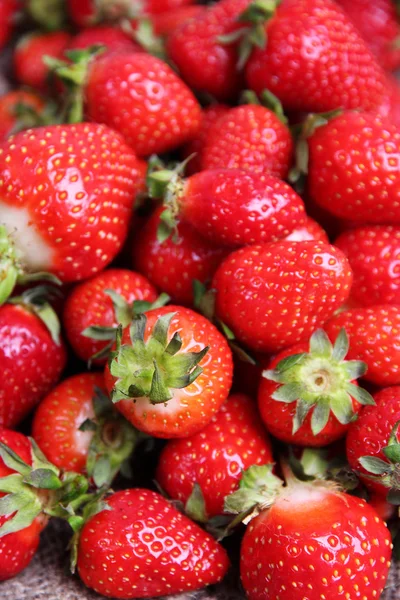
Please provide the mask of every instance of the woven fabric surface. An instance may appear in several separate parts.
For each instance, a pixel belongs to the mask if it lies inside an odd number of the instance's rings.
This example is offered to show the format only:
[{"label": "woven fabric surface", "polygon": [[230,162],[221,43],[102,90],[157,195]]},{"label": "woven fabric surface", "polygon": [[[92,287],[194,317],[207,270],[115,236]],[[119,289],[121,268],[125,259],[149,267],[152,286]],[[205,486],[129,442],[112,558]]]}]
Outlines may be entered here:
[{"label": "woven fabric surface", "polygon": [[[30,565],[24,572],[14,579],[0,584],[0,600],[100,600],[101,596],[90,591],[81,584],[77,576],[71,576],[68,572],[68,562],[65,549],[68,542],[68,535],[63,524],[56,522],[48,526],[42,537],[40,549]],[[185,600],[189,598],[193,600],[243,600],[244,596],[237,578],[237,569],[233,567],[227,580],[219,585],[194,593],[168,597],[172,600]],[[388,581],[386,591],[380,600],[400,600],[400,563],[393,567]]]}]

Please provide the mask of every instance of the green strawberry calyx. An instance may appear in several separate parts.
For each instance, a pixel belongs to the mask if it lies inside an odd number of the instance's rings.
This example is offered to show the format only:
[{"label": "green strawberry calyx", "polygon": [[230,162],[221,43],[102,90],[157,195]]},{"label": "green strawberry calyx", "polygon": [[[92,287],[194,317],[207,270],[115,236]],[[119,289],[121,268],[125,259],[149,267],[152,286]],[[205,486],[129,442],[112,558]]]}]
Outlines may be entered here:
[{"label": "green strawberry calyx", "polygon": [[177,330],[171,337],[169,330],[175,313],[171,312],[158,318],[148,339],[144,340],[147,321],[145,314],[136,315],[129,328],[130,344],[122,344],[122,325],[117,329],[116,348],[110,355],[109,364],[110,373],[116,380],[111,396],[114,403],[124,400],[145,397],[153,404],[164,403],[173,398],[173,390],[187,387],[194,382],[203,370],[199,364],[208,352],[209,346],[204,347],[200,352],[180,352],[183,342]]},{"label": "green strawberry calyx", "polygon": [[387,461],[375,456],[364,456],[359,458],[359,462],[364,469],[368,472],[367,476],[363,474],[363,477],[367,477],[372,480],[376,481],[389,489],[387,499],[391,504],[400,505],[400,444],[398,438],[398,434],[400,426],[400,420],[395,423],[388,441],[388,445],[382,449],[382,451]]},{"label": "green strawberry calyx", "polygon": [[43,28],[49,31],[55,31],[65,28],[67,21],[67,12],[64,0],[28,0],[26,8],[32,19]]},{"label": "green strawberry calyx", "polygon": [[[61,342],[60,337],[60,323],[56,312],[48,301],[49,297],[59,295],[60,291],[56,288],[51,288],[46,285],[38,285],[38,286],[25,290],[20,296],[16,296],[8,300],[9,304],[21,305],[39,318],[46,327],[50,334],[54,342],[59,346]],[[41,279],[44,274],[37,274]]]},{"label": "green strawberry calyx", "polygon": [[310,338],[309,352],[300,353],[291,355],[279,362],[275,369],[263,371],[263,377],[280,384],[271,396],[275,401],[287,403],[296,403],[296,409],[293,421],[293,433],[297,432],[303,424],[308,414],[312,410],[311,423],[312,434],[317,435],[323,431],[332,413],[341,424],[346,425],[355,419],[355,413],[352,399],[363,405],[375,405],[372,395],[352,382],[366,373],[367,368],[365,362],[354,360],[345,360],[349,347],[348,337],[344,329],[341,330],[333,346],[324,330],[318,329]]}]

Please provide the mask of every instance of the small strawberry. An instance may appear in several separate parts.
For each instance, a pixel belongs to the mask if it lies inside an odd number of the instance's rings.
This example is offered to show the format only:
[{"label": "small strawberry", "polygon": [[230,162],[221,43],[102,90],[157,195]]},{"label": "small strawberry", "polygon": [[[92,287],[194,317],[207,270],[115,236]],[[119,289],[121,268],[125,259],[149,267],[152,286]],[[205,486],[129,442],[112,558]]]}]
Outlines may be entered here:
[{"label": "small strawberry", "polygon": [[257,174],[270,174],[283,179],[287,176],[292,159],[293,149],[293,141],[289,129],[272,111],[262,106],[251,104],[233,108],[216,122],[210,131],[203,148],[202,155],[202,169],[214,169],[223,168],[247,170]]},{"label": "small strawberry", "polygon": [[66,355],[64,344],[58,339],[59,326],[55,315],[49,306],[44,303],[38,304],[31,290],[22,294],[21,303],[0,305],[0,360],[2,376],[0,386],[0,424],[10,428],[18,424],[47,393],[52,389],[59,379],[63,370],[66,360]]},{"label": "small strawberry", "polygon": [[348,358],[352,360],[360,360],[366,363],[368,368],[363,378],[380,386],[396,385],[400,383],[400,305],[377,305],[365,308],[353,308],[340,313],[328,321],[324,328],[331,340],[337,335],[341,328],[345,329],[349,337],[350,347]]},{"label": "small strawberry", "polygon": [[234,42],[228,44],[221,41],[221,37],[231,34],[241,28],[238,18],[250,3],[250,0],[222,0],[207,8],[205,12],[185,23],[168,38],[167,47],[168,55],[177,66],[184,80],[194,89],[200,92],[205,92],[219,100],[227,100],[235,97],[242,85],[242,77],[237,68],[237,57],[236,46]]},{"label": "small strawberry", "polygon": [[316,241],[324,242],[325,243],[329,243],[328,236],[326,232],[319,223],[310,217],[306,216],[306,220],[304,225],[297,227],[288,235],[284,239],[291,242]]},{"label": "small strawberry", "polygon": [[204,15],[207,10],[206,7],[198,5],[189,5],[185,6],[182,6],[173,10],[165,12],[161,12],[158,14],[152,14],[151,18],[151,22],[154,28],[154,32],[157,36],[168,37],[179,27],[186,23],[191,19],[199,17],[200,15]]},{"label": "small strawberry", "polygon": [[[275,241],[283,238],[305,223],[305,211],[303,201],[288,184],[271,175],[264,175],[232,169],[221,168],[202,171],[184,180],[170,170],[170,181],[167,177],[168,171],[156,172],[149,176],[151,186],[156,187],[156,197],[161,185],[164,190],[166,211],[160,216],[164,222],[181,218],[189,223],[204,237],[217,245],[231,247]],[[164,182],[158,182],[161,175]]]},{"label": "small strawberry", "polygon": [[65,281],[74,281],[89,277],[105,267],[116,255],[124,242],[131,216],[135,194],[139,190],[142,179],[142,164],[124,143],[120,135],[103,125],[83,123],[74,125],[44,127],[19,133],[0,145],[0,185],[2,190],[0,204],[0,224],[5,225],[18,254],[19,263],[29,271],[50,271]]},{"label": "small strawberry", "polygon": [[233,332],[238,340],[253,349],[263,352],[274,352],[307,339],[315,329],[323,325],[343,303],[348,297],[352,281],[352,274],[348,261],[341,251],[334,247],[320,242],[287,242],[283,241],[256,246],[249,246],[235,251],[222,262],[214,277],[212,286],[216,291],[216,311],[218,316]]},{"label": "small strawberry", "polygon": [[63,471],[72,471],[90,476],[98,488],[110,483],[124,462],[132,454],[137,438],[137,434],[127,421],[114,409],[110,400],[105,394],[105,390],[103,373],[84,373],[67,378],[54,388],[41,402],[34,416],[32,427],[32,436],[49,461]]},{"label": "small strawberry", "polygon": [[49,67],[43,61],[43,56],[50,56],[56,59],[62,58],[64,51],[67,47],[71,37],[66,31],[56,31],[45,33],[39,32],[29,33],[20,39],[15,49],[14,56],[14,70],[15,76],[19,83],[29,86],[41,92],[45,92],[49,90],[48,78],[50,73]]},{"label": "small strawberry", "polygon": [[[260,423],[259,416],[252,400],[243,394],[233,394],[205,428],[199,433],[187,438],[169,441],[161,453],[156,476],[158,483],[172,498],[185,503],[189,515],[204,521],[209,517],[215,516],[223,513],[224,498],[237,488],[242,471],[255,464],[260,465],[273,462],[271,446],[267,435]],[[199,507],[195,506],[193,511],[193,501],[199,493],[202,501]]]},{"label": "small strawberry", "polygon": [[398,426],[400,419],[400,386],[386,387],[374,395],[376,405],[365,408],[360,414],[359,419],[350,426],[347,437],[347,458],[352,469],[357,472],[365,485],[368,489],[382,498],[388,497],[389,502],[400,490],[398,477],[400,458],[398,435]]},{"label": "small strawberry", "polygon": [[19,7],[19,0],[3,0],[0,4],[0,49],[5,45],[11,36],[12,31],[15,17]]},{"label": "small strawberry", "polygon": [[191,306],[193,302],[193,281],[197,280],[204,284],[210,281],[220,263],[227,254],[227,249],[214,245],[205,239],[189,224],[181,220],[176,227],[176,237],[160,240],[158,233],[162,222],[160,217],[164,210],[162,206],[155,210],[136,237],[133,249],[133,266],[140,272],[155,286],[172,297],[175,302]]},{"label": "small strawberry", "polygon": [[244,475],[239,490],[226,499],[224,507],[232,512],[251,511],[250,518],[241,546],[240,557],[241,580],[249,600],[259,600],[267,598],[295,600],[331,600],[343,597],[371,600],[380,598],[388,576],[392,548],[390,534],[385,524],[365,501],[337,490],[331,483],[322,481],[306,482],[299,481],[290,476],[285,487],[279,487],[279,480],[271,474],[271,467],[251,467]]},{"label": "small strawberry", "polygon": [[192,591],[220,581],[227,571],[229,562],[225,550],[210,536],[178,511],[161,496],[151,491],[139,488],[120,491],[107,498],[107,510],[102,510],[87,521],[80,534],[77,552],[77,566],[79,575],[85,585],[104,596],[115,598],[131,598],[154,597]]},{"label": "small strawberry", "polygon": [[333,346],[324,331],[320,329],[313,333],[309,342],[293,346],[276,355],[263,375],[259,389],[258,400],[261,416],[269,432],[279,439],[288,443],[307,446],[325,446],[344,436],[350,424],[363,405],[375,403],[369,393],[356,385],[355,380],[366,372],[366,365],[360,361],[344,360],[349,350],[349,341],[345,331],[341,330]]},{"label": "small strawberry", "polygon": [[359,223],[400,223],[399,176],[400,131],[388,121],[367,113],[345,112],[318,128],[308,139],[309,156],[308,177],[309,192],[315,202],[336,216]]},{"label": "small strawberry", "polygon": [[[114,340],[117,327],[120,322],[126,328],[130,323],[133,317],[133,302],[140,301],[154,302],[157,298],[156,290],[143,276],[127,269],[108,269],[96,275],[92,278],[76,286],[69,296],[64,307],[63,323],[67,337],[76,354],[84,361],[89,361],[92,357],[106,350],[110,342]],[[104,364],[106,356],[96,359],[96,363]]]},{"label": "small strawberry", "polygon": [[347,256],[354,275],[354,279],[350,297],[353,303],[364,306],[380,304],[400,304],[400,227],[388,225],[378,225],[361,227],[344,232],[335,240],[335,245]]},{"label": "small strawberry", "polygon": [[219,118],[225,115],[231,110],[229,106],[222,104],[213,104],[202,110],[201,124],[196,136],[181,149],[181,154],[184,159],[191,157],[186,166],[185,171],[187,174],[191,175],[202,170],[203,151],[209,134],[214,127]]},{"label": "small strawberry", "polygon": [[44,107],[44,101],[39,96],[34,93],[20,89],[9,92],[0,97],[0,142],[6,139],[10,135],[11,135],[18,122],[20,107],[27,107],[33,111],[40,112]]},{"label": "small strawberry", "polygon": [[258,94],[267,89],[277,96],[287,111],[322,112],[339,108],[372,110],[378,107],[382,101],[385,90],[385,74],[376,61],[366,44],[345,13],[331,0],[286,0],[277,7],[275,15],[265,24],[266,43],[264,48],[255,47],[246,65],[246,78],[248,86]]},{"label": "small strawberry", "polygon": [[394,0],[376,0],[372,3],[368,0],[336,0],[339,5],[343,8],[348,16],[361,34],[380,64],[387,70],[394,70],[400,66],[400,49],[398,46],[398,40],[400,36],[400,27]]},{"label": "small strawberry", "polygon": [[131,326],[118,335],[116,344],[105,372],[106,387],[118,409],[139,430],[161,438],[185,437],[198,432],[208,423],[228,396],[232,380],[232,356],[225,337],[204,317],[189,309],[177,306],[167,306],[136,316]]},{"label": "small strawberry", "polygon": [[99,26],[89,27],[82,30],[71,39],[66,49],[67,51],[76,50],[84,50],[96,45],[108,47],[106,48],[111,51],[129,50],[142,51],[141,47],[133,41],[133,39],[120,28],[110,25],[97,25]]}]

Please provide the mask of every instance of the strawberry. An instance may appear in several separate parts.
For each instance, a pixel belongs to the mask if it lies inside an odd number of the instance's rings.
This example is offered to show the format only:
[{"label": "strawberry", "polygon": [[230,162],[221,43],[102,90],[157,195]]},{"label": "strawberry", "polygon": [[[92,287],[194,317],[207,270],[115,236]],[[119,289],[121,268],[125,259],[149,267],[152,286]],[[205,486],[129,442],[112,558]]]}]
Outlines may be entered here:
[{"label": "strawberry", "polygon": [[128,50],[142,51],[141,47],[132,40],[132,38],[121,29],[111,25],[98,25],[81,30],[80,32],[71,39],[66,49],[67,51],[76,50],[83,50],[95,45],[106,46],[108,50],[116,51],[125,50],[130,51]]},{"label": "strawberry", "polygon": [[221,37],[237,31],[241,26],[237,19],[250,3],[250,0],[220,0],[198,16],[184,24],[172,33],[167,42],[167,51],[170,58],[177,66],[184,80],[195,90],[206,93],[221,101],[234,98],[241,88],[242,78],[237,68],[237,56],[235,43],[226,44],[221,41]]},{"label": "strawberry", "polygon": [[400,306],[394,305],[378,305],[365,308],[355,308],[347,310],[333,317],[324,327],[331,339],[338,334],[341,328],[345,328],[350,340],[350,347],[348,358],[352,360],[361,360],[367,364],[368,370],[364,376],[365,380],[369,381],[381,386],[395,385],[400,384]]},{"label": "strawberry", "polygon": [[343,303],[347,298],[352,284],[352,274],[348,261],[341,251],[334,247],[320,242],[288,242],[284,241],[256,246],[249,246],[233,252],[219,267],[214,277],[212,286],[216,291],[216,311],[218,316],[233,332],[237,339],[255,350],[266,352],[274,352],[307,339],[316,328],[323,325]]},{"label": "strawberry", "polygon": [[343,8],[348,16],[361,34],[378,61],[385,69],[394,70],[400,66],[400,50],[396,44],[400,36],[400,27],[396,10],[395,2],[391,0],[377,0],[372,4],[367,0],[336,0],[339,5]]},{"label": "strawberry", "polygon": [[0,145],[0,156],[2,160],[0,171],[0,183],[2,190],[0,205],[0,223],[5,225],[10,235],[10,244],[14,243],[21,264],[29,271],[45,270],[50,271],[65,281],[73,281],[89,277],[105,267],[116,256],[124,241],[132,212],[134,197],[141,183],[142,166],[133,153],[124,143],[120,135],[102,125],[83,123],[74,125],[44,127],[19,133]]},{"label": "strawberry", "polygon": [[110,400],[105,394],[105,390],[103,373],[84,373],[67,378],[58,385],[43,399],[35,413],[32,426],[33,437],[48,460],[63,471],[72,471],[92,477],[97,487],[109,485],[123,463],[132,453],[136,440],[136,433],[124,418],[114,409]]},{"label": "strawberry", "polygon": [[390,502],[399,490],[398,477],[398,465],[400,461],[400,454],[398,450],[398,423],[400,419],[400,385],[382,389],[373,396],[377,405],[364,408],[357,421],[351,425],[347,436],[347,455],[350,466],[357,472],[365,485],[369,490],[383,499],[387,498]]},{"label": "strawberry", "polygon": [[58,339],[58,325],[56,316],[52,312],[49,305],[34,303],[31,291],[23,294],[20,304],[5,304],[0,307],[0,362],[2,366],[2,376],[0,386],[0,424],[9,427],[13,427],[18,424],[59,380],[66,361],[66,355],[64,344]]},{"label": "strawberry", "polygon": [[353,272],[354,278],[351,296],[353,303],[364,306],[379,304],[400,304],[400,227],[385,225],[359,227],[342,233],[335,242],[335,246],[341,249],[348,258]]},{"label": "strawberry", "polygon": [[0,49],[6,44],[11,35],[13,27],[14,20],[19,6],[19,0],[3,0],[0,4]]},{"label": "strawberry", "polygon": [[383,101],[376,111],[382,118],[388,120],[399,129],[400,127],[400,86],[398,80],[393,77],[389,76],[387,82],[385,97]]},{"label": "strawberry", "polygon": [[0,97],[0,142],[6,139],[12,133],[18,122],[18,112],[20,106],[28,107],[34,111],[40,112],[44,107],[44,101],[37,95],[31,92],[20,89],[9,92]]},{"label": "strawberry", "polygon": [[181,154],[184,159],[191,157],[186,166],[185,172],[190,175],[198,172],[202,170],[203,151],[209,134],[214,127],[219,118],[225,115],[231,110],[229,106],[222,104],[213,104],[204,109],[202,112],[200,127],[195,137],[181,149]]},{"label": "strawberry", "polygon": [[360,361],[344,360],[349,349],[349,342],[345,331],[341,330],[333,346],[321,328],[312,334],[309,344],[303,343],[288,348],[274,357],[262,377],[259,389],[258,400],[261,416],[269,432],[279,439],[292,444],[311,446],[325,446],[344,436],[350,424],[363,405],[375,403],[370,394],[356,385],[355,380],[366,372],[366,365]]},{"label": "strawberry", "polygon": [[331,0],[285,0],[276,10],[276,14],[266,24],[265,29],[267,42],[264,48],[255,48],[247,62],[246,71],[247,85],[258,94],[267,89],[277,96],[287,111],[322,112],[339,108],[372,110],[380,105],[385,91],[385,75],[358,32],[343,11]]},{"label": "strawberry", "polygon": [[[202,505],[196,514],[191,515],[202,520],[223,513],[224,497],[237,489],[242,470],[256,464],[260,465],[273,462],[271,446],[267,435],[259,421],[259,416],[252,400],[243,394],[233,394],[205,428],[200,432],[187,438],[169,441],[161,453],[156,478],[161,487],[174,499],[184,502],[190,514],[191,502],[199,492],[202,498]],[[200,487],[200,492],[196,489],[195,484]]]},{"label": "strawberry", "polygon": [[291,164],[293,149],[293,141],[288,128],[272,111],[262,106],[249,104],[231,109],[227,114],[219,119],[210,131],[202,152],[202,169],[208,169],[227,168],[248,170],[257,174],[271,174],[282,179],[286,178]]},{"label": "strawberry", "polygon": [[30,33],[21,38],[15,49],[14,56],[14,71],[16,79],[22,84],[29,86],[41,92],[46,92],[49,88],[47,80],[50,72],[48,67],[43,61],[43,56],[50,56],[57,59],[62,57],[71,37],[66,31],[56,31],[54,32],[44,33],[38,32]]},{"label": "strawberry", "polygon": [[195,17],[206,14],[207,8],[199,5],[189,5],[187,6],[182,6],[170,11],[165,12],[161,12],[158,14],[152,14],[151,19],[155,34],[159,36],[166,37],[170,36],[176,29]]},{"label": "strawberry", "polygon": [[[63,318],[66,335],[75,352],[82,360],[89,361],[93,355],[100,353],[105,350],[110,340],[114,340],[117,327],[119,322],[128,327],[133,317],[132,305],[136,301],[143,301],[154,302],[157,297],[155,288],[141,275],[126,269],[107,269],[75,287],[69,296],[64,307],[64,314]],[[97,359],[97,363],[104,364],[106,356],[102,359]]]},{"label": "strawberry", "polygon": [[224,549],[210,536],[178,511],[161,496],[151,491],[139,488],[120,491],[107,498],[107,510],[103,510],[90,518],[82,529],[79,540],[77,564],[79,576],[87,586],[104,596],[115,598],[132,598],[153,597],[191,591],[222,580],[228,568],[228,558]]},{"label": "strawberry", "polygon": [[[163,221],[181,217],[193,226],[205,238],[216,244],[231,247],[276,241],[290,234],[295,228],[305,223],[305,211],[303,201],[289,185],[271,175],[260,175],[235,169],[211,169],[196,174],[183,181],[174,171],[170,171],[170,181],[165,181],[168,172],[162,171],[166,210],[161,216]],[[161,174],[156,172],[148,178],[159,187],[158,179]]]},{"label": "strawberry", "polygon": [[304,225],[297,227],[288,235],[284,239],[287,241],[295,242],[310,241],[318,241],[326,243],[330,243],[326,232],[317,221],[306,215],[306,219]]},{"label": "strawberry", "polygon": [[161,222],[160,217],[164,210],[162,206],[155,210],[136,237],[133,249],[133,266],[140,272],[154,285],[172,297],[175,302],[187,305],[193,304],[193,281],[197,280],[206,284],[211,278],[228,251],[207,241],[189,224],[182,220],[178,224],[176,230],[176,239],[168,238],[162,241],[157,237]]},{"label": "strawberry", "polygon": [[136,316],[131,326],[118,335],[114,350],[105,372],[106,387],[117,407],[128,420],[141,431],[163,438],[185,437],[198,432],[208,423],[228,396],[232,378],[232,356],[225,337],[204,317],[189,309],[177,306],[167,306]]},{"label": "strawberry", "polygon": [[329,482],[303,482],[287,476],[287,486],[279,488],[279,483],[266,467],[252,467],[244,474],[240,489],[225,500],[225,507],[234,513],[246,506],[253,511],[241,545],[240,558],[241,580],[249,600],[259,600],[267,598],[295,600],[331,600],[342,597],[353,598],[378,599],[384,589],[389,570],[392,544],[390,534],[385,524],[365,501],[342,492]]},{"label": "strawberry", "polygon": [[320,205],[336,216],[359,223],[400,223],[399,184],[398,172],[399,168],[400,132],[394,125],[377,116],[354,112],[345,112],[317,129],[308,141],[309,152],[308,181],[310,195]]}]

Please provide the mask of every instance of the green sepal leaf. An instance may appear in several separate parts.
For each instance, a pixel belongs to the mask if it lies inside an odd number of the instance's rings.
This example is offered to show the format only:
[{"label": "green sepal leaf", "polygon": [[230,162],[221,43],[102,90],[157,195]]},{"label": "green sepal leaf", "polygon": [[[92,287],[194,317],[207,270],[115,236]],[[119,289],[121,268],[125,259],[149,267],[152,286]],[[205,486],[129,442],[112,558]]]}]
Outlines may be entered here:
[{"label": "green sepal leaf", "polygon": [[157,364],[156,360],[153,361],[154,367],[154,372],[152,380],[151,388],[149,393],[149,397],[152,403],[163,403],[171,399],[173,395],[166,384],[162,373]]},{"label": "green sepal leaf", "polygon": [[96,431],[98,426],[97,425],[94,421],[90,419],[86,419],[86,420],[82,422],[82,423],[79,427],[79,431],[85,432],[86,431]]},{"label": "green sepal leaf", "polygon": [[92,474],[93,479],[95,484],[97,488],[101,488],[104,485],[109,484],[112,478],[112,471],[110,459],[107,455],[103,455],[98,458],[95,463]]},{"label": "green sepal leaf", "polygon": [[345,368],[348,376],[350,380],[354,380],[360,378],[366,373],[367,369],[367,365],[363,361],[353,360],[349,360],[344,363]]},{"label": "green sepal leaf", "polygon": [[331,358],[333,351],[333,347],[326,333],[323,329],[319,329],[313,333],[310,339],[310,353],[314,354],[318,356],[323,356],[327,358]]},{"label": "green sepal leaf", "polygon": [[32,469],[31,466],[26,463],[10,448],[6,445],[0,441],[0,456],[4,463],[8,468],[13,470],[25,477],[29,475]]},{"label": "green sepal leaf", "polygon": [[327,424],[330,414],[330,408],[329,403],[324,401],[320,401],[315,404],[311,419],[311,427],[313,435],[315,436],[322,432]]},{"label": "green sepal leaf", "polygon": [[400,444],[393,444],[383,448],[383,452],[386,457],[389,461],[393,463],[400,464]]},{"label": "green sepal leaf", "polygon": [[298,353],[289,356],[279,362],[275,368],[275,370],[279,375],[290,369],[301,362],[308,355],[305,353]]},{"label": "green sepal leaf", "polygon": [[82,336],[89,338],[100,341],[107,341],[115,339],[116,332],[116,328],[114,327],[99,326],[93,325],[95,326],[90,326],[84,329],[81,333]]},{"label": "green sepal leaf", "polygon": [[185,514],[190,518],[195,521],[203,523],[208,523],[208,517],[206,509],[205,500],[201,488],[199,484],[195,483],[193,486],[192,492],[189,497],[185,505]]},{"label": "green sepal leaf", "polygon": [[[346,332],[342,327],[333,345],[332,358],[338,361],[343,361],[347,355],[349,350],[349,339]],[[347,361],[347,366],[350,362],[352,361]]]},{"label": "green sepal leaf", "polygon": [[[16,498],[19,494],[16,494],[13,500],[17,500],[18,504],[17,512],[14,516],[3,523],[0,528],[0,539],[6,535],[20,531],[30,526],[35,519],[42,511],[42,507],[40,501],[31,497],[27,496],[20,500]],[[0,499],[0,502],[4,499]]]},{"label": "green sepal leaf", "polygon": [[57,476],[52,470],[39,468],[30,472],[30,474],[24,477],[24,482],[33,487],[40,489],[56,490],[63,486],[60,480]]},{"label": "green sepal leaf", "polygon": [[[300,383],[295,382],[291,383],[285,384],[279,387],[273,392],[272,397],[274,400],[287,403],[290,403],[299,399],[304,389],[303,385]],[[311,406],[310,404],[307,412]]]},{"label": "green sepal leaf", "polygon": [[248,513],[257,507],[265,508],[271,504],[275,498],[279,490],[283,485],[283,481],[278,477],[273,474],[274,464],[268,464],[266,465],[254,465],[243,472],[241,480],[239,484],[239,489],[225,498],[224,507],[225,512],[236,514],[245,513],[248,517]]},{"label": "green sepal leaf", "polygon": [[390,472],[391,468],[390,464],[377,457],[367,456],[363,456],[358,459],[362,467],[370,473],[377,475],[384,475]]},{"label": "green sepal leaf", "polygon": [[353,420],[354,416],[353,406],[352,401],[348,393],[344,391],[339,391],[330,399],[330,406],[333,413],[339,422],[344,425],[349,424]]},{"label": "green sepal leaf", "polygon": [[376,404],[371,394],[364,389],[358,386],[351,383],[348,383],[346,387],[346,391],[356,400],[363,405],[370,405],[372,406]]},{"label": "green sepal leaf", "polygon": [[293,424],[292,433],[295,434],[300,428],[303,424],[308,414],[312,407],[312,404],[308,402],[302,400],[298,400],[296,407],[295,415],[293,420]]}]

